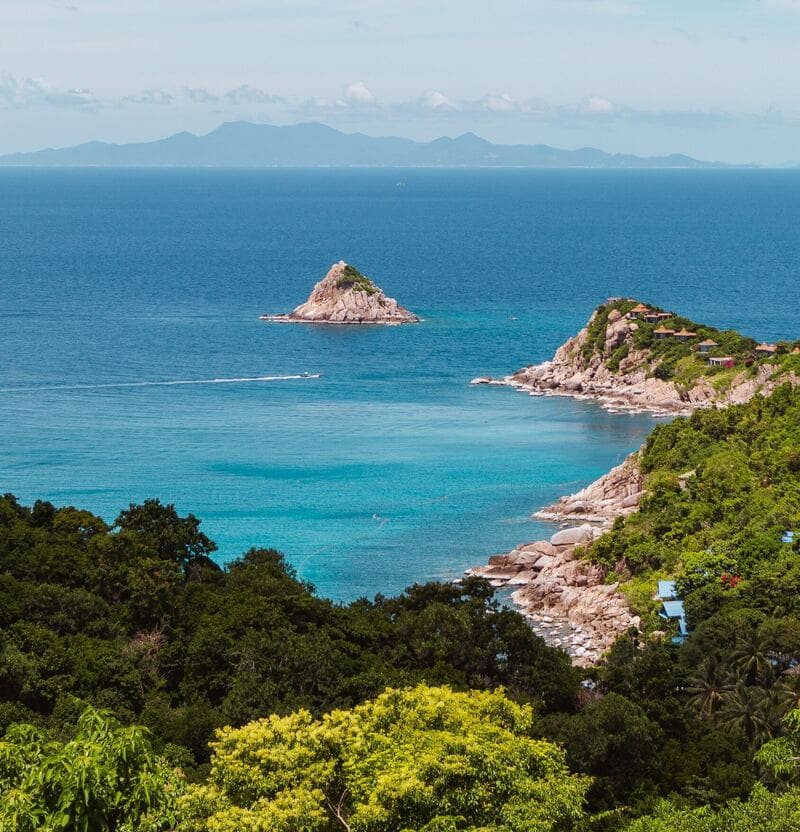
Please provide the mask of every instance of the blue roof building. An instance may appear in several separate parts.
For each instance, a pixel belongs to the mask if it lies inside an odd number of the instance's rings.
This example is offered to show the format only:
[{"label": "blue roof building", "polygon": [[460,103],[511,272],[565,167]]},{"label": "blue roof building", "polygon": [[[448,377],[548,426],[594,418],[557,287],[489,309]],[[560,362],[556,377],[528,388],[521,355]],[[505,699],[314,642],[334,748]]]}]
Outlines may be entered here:
[{"label": "blue roof building", "polygon": [[666,620],[673,620],[677,622],[677,635],[672,638],[672,642],[678,644],[683,642],[689,634],[688,626],[686,620],[683,600],[677,599],[664,601],[659,615]]},{"label": "blue roof building", "polygon": [[795,532],[791,530],[785,530],[780,541],[785,544],[793,544],[795,541]]},{"label": "blue roof building", "polygon": [[658,600],[667,601],[675,599],[677,595],[676,584],[675,580],[659,580],[657,594]]},{"label": "blue roof building", "polygon": [[660,616],[666,619],[685,618],[684,602],[679,599],[677,600],[672,600],[664,601],[660,612]]}]

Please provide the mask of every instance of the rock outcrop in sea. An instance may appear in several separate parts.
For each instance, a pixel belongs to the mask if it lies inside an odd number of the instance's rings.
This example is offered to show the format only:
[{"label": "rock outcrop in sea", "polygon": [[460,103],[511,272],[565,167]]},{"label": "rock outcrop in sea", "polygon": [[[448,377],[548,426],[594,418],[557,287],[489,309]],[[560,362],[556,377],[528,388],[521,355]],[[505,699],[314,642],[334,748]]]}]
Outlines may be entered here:
[{"label": "rock outcrop in sea", "polygon": [[292,323],[363,324],[397,324],[417,322],[419,318],[392,298],[385,296],[382,290],[352,265],[340,261],[332,266],[324,278],[315,285],[307,301],[286,314],[261,316],[263,320]]}]

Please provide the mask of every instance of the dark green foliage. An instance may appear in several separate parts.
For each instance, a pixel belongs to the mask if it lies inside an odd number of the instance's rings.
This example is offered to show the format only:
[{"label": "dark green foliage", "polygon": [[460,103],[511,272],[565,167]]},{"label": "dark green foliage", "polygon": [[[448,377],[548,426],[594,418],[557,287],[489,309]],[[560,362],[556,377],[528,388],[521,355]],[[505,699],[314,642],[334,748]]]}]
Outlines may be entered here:
[{"label": "dark green foliage", "polygon": [[[727,595],[765,592],[764,581],[791,581],[798,558],[790,556],[791,548],[780,543],[782,530],[800,527],[800,473],[797,466],[800,443],[800,391],[786,384],[767,398],[757,396],[746,405],[696,411],[691,417],[658,426],[646,441],[640,463],[649,480],[640,511],[599,540],[592,548],[591,557],[609,567],[623,559],[630,569],[672,567],[677,563],[684,563],[683,590],[687,595],[695,589],[693,575],[703,575],[702,583],[722,581],[724,573],[736,574],[743,582],[735,589],[725,588]],[[785,610],[800,611],[800,606],[792,600],[772,599]],[[778,570],[781,577],[768,578]]]},{"label": "dark green foliage", "polygon": [[8,495],[0,500],[0,727],[24,719],[59,728],[76,720],[74,697],[114,711],[123,721],[137,721],[151,728],[158,750],[171,746],[173,758],[186,748],[200,764],[208,758],[207,742],[215,728],[304,707],[316,713],[356,704],[392,685],[447,683],[459,689],[505,686],[515,698],[538,701],[545,709],[572,708],[579,680],[564,654],[546,646],[516,613],[498,606],[487,583],[473,578],[460,584],[415,586],[396,599],[381,598],[342,606],[317,597],[274,550],[253,549],[222,571],[209,557],[215,546],[200,530],[197,518],[179,516],[173,507],[153,500],[124,510],[112,528],[86,512],[39,503],[28,510]]},{"label": "dark green foliage", "polygon": [[344,267],[342,275],[337,280],[337,287],[342,288],[352,288],[357,291],[362,291],[369,295],[374,294],[377,290],[376,286],[368,277],[364,275],[354,266],[348,264]]},{"label": "dark green foliage", "polygon": [[598,676],[604,690],[618,692],[640,707],[662,732],[663,742],[653,748],[659,760],[658,792],[679,794],[684,801],[716,804],[725,799],[745,796],[759,770],[750,761],[755,750],[783,732],[782,720],[800,701],[800,557],[796,546],[780,543],[783,530],[800,528],[800,475],[797,462],[800,443],[800,390],[785,384],[767,398],[757,396],[747,404],[720,410],[698,410],[690,417],[659,426],[649,437],[639,461],[647,476],[646,493],[638,513],[619,523],[592,546],[588,555],[610,568],[622,561],[632,572],[655,570],[675,573],[692,634],[683,646],[637,643],[644,637],[634,634],[619,641]]},{"label": "dark green foliage", "polygon": [[624,343],[614,351],[605,363],[606,363],[607,368],[613,372],[617,372],[620,366],[620,362],[624,360],[628,356],[630,349],[630,344]]},{"label": "dark green foliage", "polygon": [[577,772],[592,775],[593,781],[588,797],[590,811],[600,811],[613,809],[621,804],[635,804],[652,795],[657,775],[658,756],[654,753],[662,744],[661,731],[658,725],[647,717],[642,708],[619,694],[609,693],[572,716],[556,715],[545,717],[541,727],[548,738],[556,740],[565,747],[570,768]]},{"label": "dark green foliage", "polygon": [[602,354],[604,348],[606,331],[608,324],[608,318],[612,311],[619,310],[623,315],[630,311],[636,305],[636,301],[626,300],[616,300],[598,307],[587,328],[587,338],[582,348],[582,353],[585,359],[589,359],[593,354]]},{"label": "dark green foliage", "polygon": [[[733,330],[722,330],[693,321],[683,316],[675,315],[655,323],[648,323],[642,318],[636,319],[636,330],[632,338],[632,344],[624,343],[608,356],[604,354],[606,332],[609,316],[615,309],[625,316],[639,301],[620,299],[599,306],[587,328],[587,336],[581,351],[585,362],[598,355],[603,357],[607,368],[613,372],[619,371],[621,361],[629,355],[632,346],[638,351],[644,353],[643,366],[653,378],[676,383],[680,389],[691,387],[699,378],[704,377],[723,385],[733,371],[723,366],[708,366],[707,357],[731,356],[735,361],[735,372],[740,373],[747,368],[754,374],[758,364],[777,364],[779,373],[795,372],[800,376],[800,355],[791,355],[793,344],[786,342],[779,343],[777,356],[759,356],[755,354],[756,341]],[[656,338],[655,331],[659,326],[677,331],[684,329],[696,334],[695,338],[685,341],[672,338]],[[708,339],[715,341],[719,345],[704,353],[697,352],[697,344]],[[660,308],[649,306],[653,311],[664,312]]]}]

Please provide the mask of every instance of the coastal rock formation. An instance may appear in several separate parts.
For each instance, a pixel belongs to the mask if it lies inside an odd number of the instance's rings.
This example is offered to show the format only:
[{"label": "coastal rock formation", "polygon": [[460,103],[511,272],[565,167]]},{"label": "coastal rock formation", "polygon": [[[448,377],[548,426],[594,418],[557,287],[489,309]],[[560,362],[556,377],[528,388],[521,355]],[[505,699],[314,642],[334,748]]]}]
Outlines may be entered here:
[{"label": "coastal rock formation", "polygon": [[[563,344],[548,363],[528,366],[502,379],[478,378],[473,383],[506,385],[537,395],[559,395],[596,399],[611,409],[648,411],[660,414],[688,414],[698,408],[744,403],[757,394],[768,395],[782,383],[800,384],[795,362],[783,362],[782,356],[800,355],[800,342],[757,346],[755,341],[731,331],[723,332],[632,301],[616,298],[599,307],[582,330]],[[499,586],[518,587],[511,597],[539,635],[570,653],[574,663],[583,666],[597,662],[618,636],[639,622],[615,584],[605,584],[605,573],[580,555],[619,518],[636,512],[646,488],[636,452],[597,481],[533,514],[539,520],[582,524],[557,531],[550,540],[521,545],[508,554],[491,557],[488,566],[469,571]]]},{"label": "coastal rock formation", "polygon": [[324,278],[315,285],[307,301],[287,314],[261,316],[265,320],[283,322],[343,324],[397,324],[417,322],[419,318],[391,298],[386,297],[380,288],[354,267],[340,260],[332,266]]},{"label": "coastal rock formation", "polygon": [[557,502],[534,513],[536,519],[551,521],[573,521],[599,524],[603,527],[610,527],[616,517],[629,515],[636,511],[644,491],[644,479],[638,464],[638,453],[632,453],[620,464],[594,482],[574,494],[562,497]]},{"label": "coastal rock formation", "polygon": [[585,667],[597,662],[621,633],[640,624],[639,618],[631,613],[624,597],[617,591],[618,583],[605,583],[603,570],[580,558],[580,549],[585,549],[603,530],[586,523],[577,527],[564,529],[554,534],[549,541],[539,541],[521,546],[506,555],[492,556],[488,566],[471,569],[468,574],[486,578],[496,586],[520,587],[511,596],[521,612],[531,621],[533,628],[551,644],[560,647],[570,654],[574,665]]},{"label": "coastal rock formation", "polygon": [[[739,366],[721,384],[719,376],[700,373],[687,382],[661,378],[657,372],[661,359],[649,348],[640,344],[637,334],[644,323],[614,308],[606,312],[604,321],[599,318],[605,307],[599,307],[582,330],[559,347],[550,361],[525,367],[504,378],[481,377],[473,380],[474,384],[495,384],[514,387],[534,395],[559,395],[594,399],[611,409],[644,411],[664,415],[686,415],[699,408],[747,402],[757,392],[767,394],[780,383],[800,381],[792,372],[776,378],[777,364],[759,363],[751,367]],[[607,304],[618,303],[620,299],[610,299]],[[602,324],[598,333],[596,323]]]}]

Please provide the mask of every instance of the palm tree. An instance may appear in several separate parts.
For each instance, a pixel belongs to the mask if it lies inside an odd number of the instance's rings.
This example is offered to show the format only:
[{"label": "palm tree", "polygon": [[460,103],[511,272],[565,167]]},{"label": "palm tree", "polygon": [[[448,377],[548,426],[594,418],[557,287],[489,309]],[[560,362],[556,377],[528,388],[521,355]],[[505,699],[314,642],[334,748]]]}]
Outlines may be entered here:
[{"label": "palm tree", "polygon": [[712,717],[724,703],[726,695],[732,691],[732,686],[729,674],[725,673],[715,656],[708,656],[699,665],[700,674],[690,680],[687,690],[691,695],[688,703],[697,710],[699,716],[704,719]]},{"label": "palm tree", "polygon": [[719,721],[722,726],[731,731],[741,731],[751,748],[756,748],[773,735],[774,717],[768,695],[763,689],[747,685],[744,679],[739,679],[733,689],[724,696],[724,703],[719,712]]},{"label": "palm tree", "polygon": [[769,675],[773,671],[772,660],[773,656],[770,650],[768,641],[759,638],[753,632],[738,639],[736,647],[732,653],[731,658],[736,668],[744,677],[751,686],[761,679],[768,679]]},{"label": "palm tree", "polygon": [[783,715],[794,709],[800,709],[800,674],[793,672],[784,672],[781,676],[776,686],[776,692],[778,701]]}]

